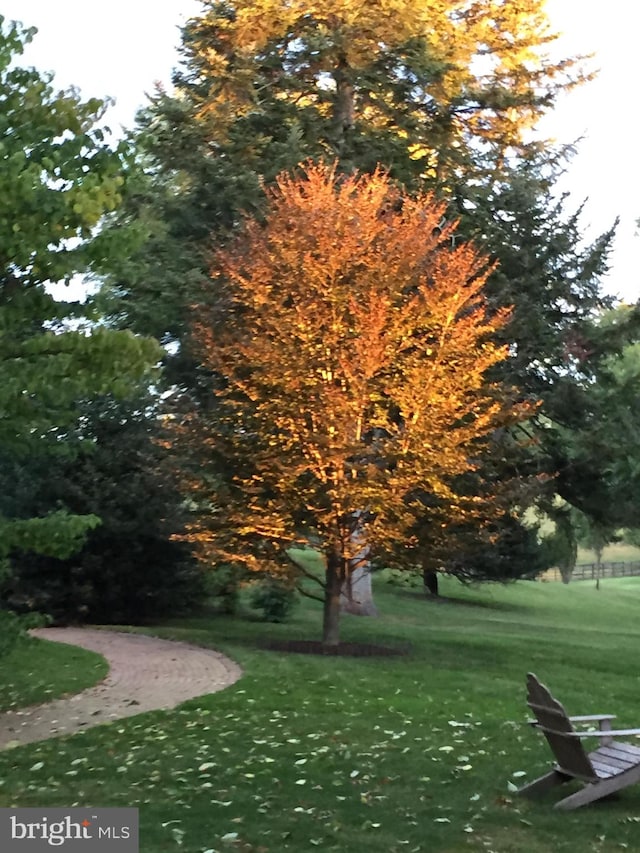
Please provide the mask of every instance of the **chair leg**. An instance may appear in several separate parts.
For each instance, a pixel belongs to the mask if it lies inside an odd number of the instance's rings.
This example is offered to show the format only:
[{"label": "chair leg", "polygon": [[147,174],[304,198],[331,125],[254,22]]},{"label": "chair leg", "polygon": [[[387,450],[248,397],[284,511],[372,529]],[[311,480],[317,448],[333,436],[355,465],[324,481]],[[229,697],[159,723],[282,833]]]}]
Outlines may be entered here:
[{"label": "chair leg", "polygon": [[603,790],[601,784],[597,783],[593,783],[556,803],[553,809],[568,810],[572,810],[588,804],[597,800],[605,796],[610,792]]},{"label": "chair leg", "polygon": [[572,777],[557,770],[553,770],[517,790],[518,795],[531,796],[535,796],[571,780]]},{"label": "chair leg", "polygon": [[614,794],[630,785],[640,781],[640,766],[636,766],[615,776],[589,784],[584,788],[555,804],[554,808],[569,810],[577,808],[607,796]]}]

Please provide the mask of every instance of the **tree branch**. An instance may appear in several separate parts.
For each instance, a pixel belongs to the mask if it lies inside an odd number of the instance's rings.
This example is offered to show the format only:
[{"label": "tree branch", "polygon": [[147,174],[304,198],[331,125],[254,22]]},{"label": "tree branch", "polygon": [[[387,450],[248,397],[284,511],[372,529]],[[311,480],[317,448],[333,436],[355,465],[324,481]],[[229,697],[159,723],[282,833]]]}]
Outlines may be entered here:
[{"label": "tree branch", "polygon": [[295,585],[297,590],[303,596],[319,602],[324,604],[324,598],[318,595],[316,595],[304,589],[299,585]]},{"label": "tree branch", "polygon": [[[308,570],[299,563],[287,552],[284,552],[287,558],[296,568],[300,572],[307,578],[315,582],[323,589],[325,589],[325,584],[319,577]],[[310,594],[309,593],[310,597],[316,597]]]}]

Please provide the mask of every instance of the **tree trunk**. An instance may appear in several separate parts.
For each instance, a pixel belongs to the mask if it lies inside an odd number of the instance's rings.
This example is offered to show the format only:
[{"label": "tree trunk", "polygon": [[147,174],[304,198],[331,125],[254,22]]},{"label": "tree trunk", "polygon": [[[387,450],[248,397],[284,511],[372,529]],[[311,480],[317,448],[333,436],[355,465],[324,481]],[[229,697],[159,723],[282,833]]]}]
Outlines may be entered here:
[{"label": "tree trunk", "polygon": [[342,151],[345,139],[345,132],[353,128],[355,121],[355,92],[354,87],[348,76],[349,66],[345,59],[341,59],[338,66],[334,71],[333,75],[336,86],[336,93],[333,111],[333,120],[335,139],[335,146],[338,153]]},{"label": "tree trunk", "polygon": [[362,523],[363,514],[359,511],[353,514],[354,526],[349,539],[349,557],[346,564],[348,572],[341,587],[341,611],[354,615],[367,616],[374,616],[378,615],[373,599],[371,576],[371,563],[369,558],[370,550]]},{"label": "tree trunk", "polygon": [[367,560],[359,560],[356,566],[351,571],[342,588],[341,601],[341,611],[354,615],[367,616],[377,616],[378,613],[373,600],[371,577],[371,563]]},{"label": "tree trunk", "polygon": [[572,576],[577,560],[577,543],[576,534],[570,513],[564,509],[551,514],[556,526],[556,533],[562,546],[562,553],[558,561],[558,565],[563,583],[568,584],[571,580]]},{"label": "tree trunk", "polygon": [[423,569],[423,578],[425,589],[432,595],[437,596],[439,595],[438,582],[438,575],[436,571],[429,569]]},{"label": "tree trunk", "polygon": [[344,558],[332,551],[327,557],[326,582],[325,591],[323,621],[323,631],[322,644],[326,647],[335,649],[339,644],[340,608],[341,589],[344,574]]}]

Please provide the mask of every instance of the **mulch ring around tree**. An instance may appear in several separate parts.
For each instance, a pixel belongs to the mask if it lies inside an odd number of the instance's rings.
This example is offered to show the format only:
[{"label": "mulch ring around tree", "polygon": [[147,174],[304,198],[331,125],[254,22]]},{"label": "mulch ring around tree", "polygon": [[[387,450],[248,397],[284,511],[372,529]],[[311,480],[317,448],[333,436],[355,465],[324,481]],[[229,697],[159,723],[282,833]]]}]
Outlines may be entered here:
[{"label": "mulch ring around tree", "polygon": [[403,656],[409,653],[410,649],[409,645],[393,647],[363,642],[342,642],[337,646],[325,646],[320,640],[265,640],[259,646],[265,650],[299,654],[354,657],[386,657]]}]

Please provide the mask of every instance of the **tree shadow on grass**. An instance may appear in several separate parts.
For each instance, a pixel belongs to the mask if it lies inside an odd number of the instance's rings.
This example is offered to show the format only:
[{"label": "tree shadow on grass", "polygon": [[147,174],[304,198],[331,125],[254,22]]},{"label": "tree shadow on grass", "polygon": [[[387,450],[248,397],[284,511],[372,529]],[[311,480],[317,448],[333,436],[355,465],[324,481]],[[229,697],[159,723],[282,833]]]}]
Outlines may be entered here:
[{"label": "tree shadow on grass", "polygon": [[400,589],[393,592],[400,597],[406,597],[416,601],[423,600],[427,605],[440,606],[452,606],[467,607],[477,609],[483,609],[507,612],[526,612],[529,608],[525,605],[502,601],[459,598],[451,596],[430,594],[418,589],[413,590],[407,589]]},{"label": "tree shadow on grass", "polygon": [[411,649],[409,644],[390,646],[367,642],[361,642],[345,641],[334,647],[324,646],[320,640],[287,639],[268,639],[260,642],[259,647],[265,650],[298,654],[329,656],[360,657],[394,657],[408,655]]}]

